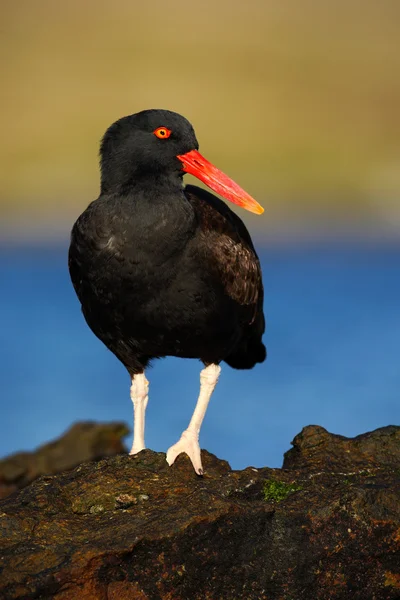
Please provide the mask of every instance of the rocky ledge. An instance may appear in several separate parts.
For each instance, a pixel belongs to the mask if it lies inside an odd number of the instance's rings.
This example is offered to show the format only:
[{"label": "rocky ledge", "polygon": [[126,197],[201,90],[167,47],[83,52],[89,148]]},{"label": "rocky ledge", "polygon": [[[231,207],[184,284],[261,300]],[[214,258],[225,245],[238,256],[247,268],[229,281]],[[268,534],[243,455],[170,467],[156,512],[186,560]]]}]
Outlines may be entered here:
[{"label": "rocky ledge", "polygon": [[93,460],[98,460],[107,456],[112,456],[126,451],[122,440],[130,431],[124,423],[110,423],[78,422],[70,427],[68,431],[58,439],[42,446],[33,452],[20,452],[0,460],[0,498],[4,498],[17,490],[21,489],[42,475],[48,475],[71,469],[84,461]]},{"label": "rocky ledge", "polygon": [[94,462],[87,462],[72,470],[55,475],[44,475],[0,503],[0,598],[10,599],[193,600],[394,600],[400,598],[400,427],[389,426],[351,439],[329,433],[321,427],[308,426],[293,440],[293,448],[286,453],[282,469],[250,468],[233,472],[228,464],[203,450],[205,476],[200,478],[195,475],[187,458],[181,455],[170,469],[163,454],[145,450],[135,457],[122,454]]}]

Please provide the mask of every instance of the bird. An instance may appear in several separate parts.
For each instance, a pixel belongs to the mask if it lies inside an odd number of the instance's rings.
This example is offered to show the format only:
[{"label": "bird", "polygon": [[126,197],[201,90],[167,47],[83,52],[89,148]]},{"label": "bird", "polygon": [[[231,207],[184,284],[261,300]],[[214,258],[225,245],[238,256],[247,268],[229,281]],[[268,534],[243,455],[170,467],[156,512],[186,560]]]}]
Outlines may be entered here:
[{"label": "bird", "polygon": [[200,431],[209,401],[219,378],[222,361],[235,369],[250,369],[266,360],[266,348],[262,340],[265,328],[263,305],[264,293],[260,263],[248,230],[238,215],[220,198],[200,187],[183,183],[183,175],[192,174],[225,199],[258,215],[265,210],[236,183],[201,155],[193,127],[186,118],[170,110],[150,109],[120,118],[107,129],[100,143],[100,194],[78,218],[72,228],[68,259],[70,276],[88,327],[126,367],[131,379],[130,393],[134,415],[133,442],[130,454],[134,456],[145,448],[145,419],[149,386],[145,371],[155,359],[170,356],[200,360],[203,364],[200,374],[200,391],[191,420],[178,441],[167,450],[166,459],[170,467],[180,453],[187,453],[197,475],[204,475],[199,442]]}]

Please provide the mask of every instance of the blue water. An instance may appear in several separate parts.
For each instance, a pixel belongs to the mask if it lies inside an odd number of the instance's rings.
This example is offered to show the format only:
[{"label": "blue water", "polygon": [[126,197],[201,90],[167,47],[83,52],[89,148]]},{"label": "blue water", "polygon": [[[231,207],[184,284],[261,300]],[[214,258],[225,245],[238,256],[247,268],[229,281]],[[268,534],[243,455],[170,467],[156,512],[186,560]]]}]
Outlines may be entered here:
[{"label": "blue water", "polygon": [[[400,247],[331,247],[293,248],[271,248],[261,253],[266,292],[267,332],[265,338],[269,354],[267,362],[248,372],[234,371],[225,365],[202,429],[201,445],[238,468],[248,466],[281,466],[283,453],[290,447],[290,440],[307,424],[318,424],[335,433],[351,436],[379,427],[400,422]],[[69,280],[66,265],[66,250],[57,248],[37,249],[0,250],[0,313],[1,317],[0,340],[0,455],[33,448],[58,436],[76,420],[123,420],[132,425],[132,408],[129,396],[129,377],[117,360],[94,336],[85,324]],[[146,430],[147,446],[158,451],[164,451],[177,440],[189,419],[197,397],[200,362],[166,358],[157,362],[149,373],[150,393]]]}]

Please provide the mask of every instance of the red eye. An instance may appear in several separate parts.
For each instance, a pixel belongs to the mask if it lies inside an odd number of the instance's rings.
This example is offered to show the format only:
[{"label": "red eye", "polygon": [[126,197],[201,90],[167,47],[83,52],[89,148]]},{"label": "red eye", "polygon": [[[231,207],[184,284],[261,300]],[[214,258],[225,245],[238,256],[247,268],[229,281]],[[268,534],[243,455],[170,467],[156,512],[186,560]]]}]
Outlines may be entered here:
[{"label": "red eye", "polygon": [[158,127],[153,133],[160,139],[165,139],[169,138],[172,132],[168,128],[164,127]]}]

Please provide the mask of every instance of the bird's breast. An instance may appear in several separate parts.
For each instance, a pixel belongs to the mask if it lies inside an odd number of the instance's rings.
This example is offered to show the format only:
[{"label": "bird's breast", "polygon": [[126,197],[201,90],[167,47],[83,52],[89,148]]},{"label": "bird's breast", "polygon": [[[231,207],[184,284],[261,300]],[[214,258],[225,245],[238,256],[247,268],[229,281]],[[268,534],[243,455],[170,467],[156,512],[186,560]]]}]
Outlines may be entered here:
[{"label": "bird's breast", "polygon": [[70,269],[73,280],[81,280],[88,294],[94,294],[108,298],[121,291],[140,301],[145,301],[159,290],[168,287],[181,271],[187,269],[187,254],[196,231],[196,221],[191,207],[176,207],[163,203],[158,206],[148,206],[132,201],[121,200],[116,202],[98,200],[92,203],[76,222],[72,232],[70,252]]}]

